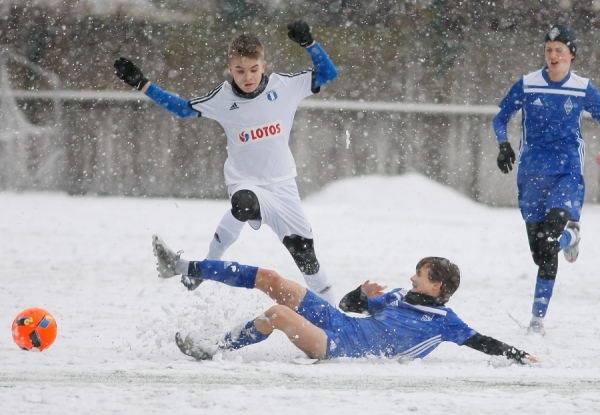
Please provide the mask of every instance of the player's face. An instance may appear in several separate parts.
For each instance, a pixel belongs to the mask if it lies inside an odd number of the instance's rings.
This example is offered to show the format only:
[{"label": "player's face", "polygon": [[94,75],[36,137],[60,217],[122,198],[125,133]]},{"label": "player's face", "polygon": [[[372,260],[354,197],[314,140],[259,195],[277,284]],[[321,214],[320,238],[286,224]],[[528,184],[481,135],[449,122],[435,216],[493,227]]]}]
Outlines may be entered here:
[{"label": "player's face", "polygon": [[570,51],[567,45],[561,42],[555,41],[546,42],[545,47],[545,59],[548,66],[548,70],[550,75],[561,75],[564,77],[570,68],[571,62],[574,56]]},{"label": "player's face", "polygon": [[228,67],[231,75],[234,81],[239,88],[246,93],[250,93],[256,90],[259,85],[266,68],[266,62],[262,59],[255,59],[244,57],[237,57],[230,60]]},{"label": "player's face", "polygon": [[435,297],[439,297],[441,292],[441,288],[442,282],[433,282],[429,280],[428,273],[428,267],[424,266],[410,279],[412,283],[412,287],[411,291],[417,293],[429,295]]}]

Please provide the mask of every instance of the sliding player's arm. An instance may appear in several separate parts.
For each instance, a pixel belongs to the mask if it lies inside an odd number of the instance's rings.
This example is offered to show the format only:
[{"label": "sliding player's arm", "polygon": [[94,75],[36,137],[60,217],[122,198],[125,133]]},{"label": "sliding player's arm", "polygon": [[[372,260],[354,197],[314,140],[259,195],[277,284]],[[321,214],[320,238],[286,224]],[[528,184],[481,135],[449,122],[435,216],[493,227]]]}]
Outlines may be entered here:
[{"label": "sliding player's arm", "polygon": [[463,345],[479,351],[489,355],[493,355],[504,356],[508,359],[521,364],[525,364],[531,362],[535,363],[539,359],[525,352],[491,337],[477,333],[461,344]]}]

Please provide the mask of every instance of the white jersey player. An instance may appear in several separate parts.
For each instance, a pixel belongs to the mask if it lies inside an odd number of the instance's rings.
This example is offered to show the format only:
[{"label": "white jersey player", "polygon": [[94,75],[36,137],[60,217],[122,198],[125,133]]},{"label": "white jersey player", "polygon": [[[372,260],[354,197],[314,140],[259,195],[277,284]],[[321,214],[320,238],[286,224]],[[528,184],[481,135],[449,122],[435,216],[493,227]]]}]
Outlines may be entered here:
[{"label": "white jersey player", "polygon": [[[337,77],[337,70],[321,46],[313,40],[307,23],[297,21],[288,25],[288,37],[305,48],[312,58],[314,69],[291,74],[274,73],[269,76],[265,75],[264,47],[255,36],[241,33],[234,36],[229,46],[229,71],[234,81],[224,82],[205,95],[189,101],[161,89],[146,79],[139,68],[123,57],[115,61],[115,74],[125,82],[143,92],[160,106],[183,118],[198,116],[216,120],[224,128],[227,138],[227,158],[224,168],[225,178],[232,207],[224,216],[218,225],[207,254],[208,259],[219,260],[227,249],[237,240],[246,221],[255,229],[265,224],[271,227],[288,250],[302,273],[309,288],[331,303],[335,304],[332,285],[316,257],[311,226],[302,207],[295,179],[296,173],[295,163],[289,147],[289,139],[295,113],[301,100],[320,91],[321,86]],[[159,268],[160,276],[166,278],[174,276],[176,270]],[[196,287],[182,280],[189,290]]]}]

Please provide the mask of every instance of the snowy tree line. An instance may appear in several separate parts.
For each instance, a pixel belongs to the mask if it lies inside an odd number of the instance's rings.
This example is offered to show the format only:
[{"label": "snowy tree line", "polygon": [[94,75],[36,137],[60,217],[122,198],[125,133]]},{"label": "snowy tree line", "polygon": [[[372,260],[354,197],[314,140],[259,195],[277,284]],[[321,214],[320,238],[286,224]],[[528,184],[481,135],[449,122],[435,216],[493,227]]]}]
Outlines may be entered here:
[{"label": "snowy tree line", "polygon": [[[294,72],[311,64],[307,55],[288,41],[284,25],[289,19],[310,16],[313,33],[330,54],[341,74],[337,80],[324,88],[318,98],[374,101],[496,105],[517,77],[543,65],[542,37],[555,18],[580,28],[581,49],[574,69],[595,80],[600,50],[591,40],[597,36],[595,1],[565,1],[519,1],[473,2],[456,1],[356,2],[202,1],[169,0],[93,2],[49,1],[4,1],[0,9],[0,47],[8,48],[60,77],[61,90],[127,90],[112,74],[112,63],[117,56],[127,56],[140,65],[148,78],[168,90],[188,98],[202,94],[226,78],[226,45],[234,29],[256,32],[267,45],[268,71]],[[41,137],[24,138],[15,157],[15,144],[0,138],[0,157],[3,163],[20,163],[20,168],[4,169],[0,174],[1,188],[47,188],[79,193],[205,197],[224,197],[222,166],[225,155],[225,138],[218,125],[206,120],[177,120],[153,105],[143,103],[62,101],[59,136],[44,147]],[[495,167],[496,147],[489,116],[380,113],[304,109],[298,112],[292,138],[292,148],[298,164],[300,189],[305,195],[336,179],[363,174],[397,174],[416,170],[485,203],[504,205],[514,204],[514,175],[504,176]],[[23,66],[7,64],[11,89],[49,89],[47,80]],[[19,106],[33,124],[49,123],[54,113],[48,101],[18,100]],[[596,202],[600,196],[598,170],[588,161],[588,199]],[[590,153],[599,150],[599,126],[587,120],[583,129]],[[518,140],[518,126],[513,122],[512,141]],[[227,12],[242,8],[241,18]]]}]

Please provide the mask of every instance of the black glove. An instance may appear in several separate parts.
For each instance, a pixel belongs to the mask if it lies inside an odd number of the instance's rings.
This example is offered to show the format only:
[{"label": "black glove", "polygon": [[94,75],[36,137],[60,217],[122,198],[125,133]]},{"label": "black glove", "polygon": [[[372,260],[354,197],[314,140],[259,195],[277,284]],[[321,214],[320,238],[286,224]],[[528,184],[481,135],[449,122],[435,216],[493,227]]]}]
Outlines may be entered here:
[{"label": "black glove", "polygon": [[530,355],[527,352],[513,348],[507,350],[504,354],[508,359],[513,360],[518,363],[520,364],[524,364],[528,363]]},{"label": "black glove", "polygon": [[362,285],[356,289],[350,292],[343,297],[339,304],[339,307],[342,311],[347,312],[364,313],[362,312],[368,311],[368,298],[362,290]]},{"label": "black glove", "polygon": [[307,23],[303,21],[295,21],[287,24],[288,32],[288,37],[293,41],[299,44],[303,47],[311,46],[314,41],[310,32],[310,29]]},{"label": "black glove", "polygon": [[512,166],[515,162],[516,158],[515,154],[511,146],[509,141],[504,141],[499,145],[500,150],[497,158],[497,162],[498,166],[502,172],[506,174],[512,170]]},{"label": "black glove", "polygon": [[148,81],[144,76],[141,70],[134,64],[126,58],[121,57],[114,62],[115,73],[119,78],[129,85],[139,90],[141,90]]}]

